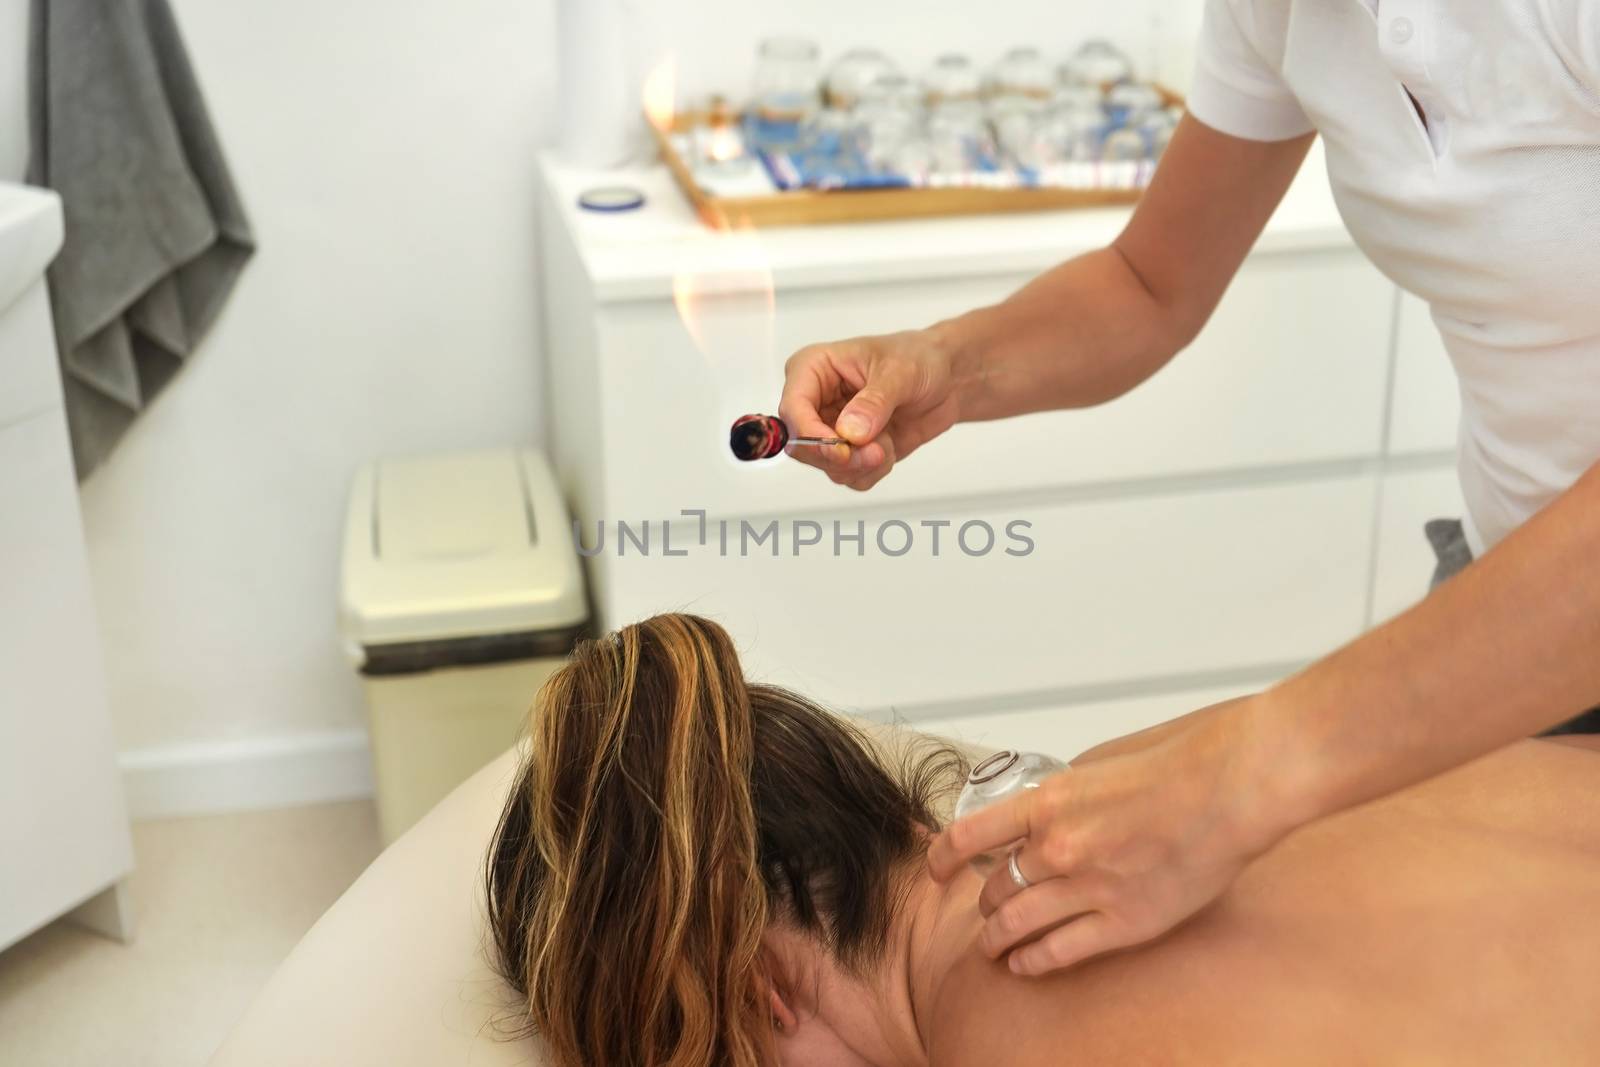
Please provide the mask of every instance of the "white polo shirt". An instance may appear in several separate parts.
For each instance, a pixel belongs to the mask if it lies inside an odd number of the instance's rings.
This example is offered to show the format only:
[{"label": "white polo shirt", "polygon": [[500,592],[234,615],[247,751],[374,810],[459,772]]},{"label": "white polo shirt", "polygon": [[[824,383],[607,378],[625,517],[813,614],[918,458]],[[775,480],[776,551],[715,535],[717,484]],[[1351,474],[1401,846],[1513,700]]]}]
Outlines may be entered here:
[{"label": "white polo shirt", "polygon": [[1256,140],[1284,139],[1317,129],[1325,141],[1328,172],[1340,211],[1356,242],[1390,278],[1428,302],[1461,382],[1460,474],[1468,510],[1467,535],[1475,556],[1485,551],[1600,461],[1600,0],[1208,0],[1189,108],[1199,120],[1225,133]]}]

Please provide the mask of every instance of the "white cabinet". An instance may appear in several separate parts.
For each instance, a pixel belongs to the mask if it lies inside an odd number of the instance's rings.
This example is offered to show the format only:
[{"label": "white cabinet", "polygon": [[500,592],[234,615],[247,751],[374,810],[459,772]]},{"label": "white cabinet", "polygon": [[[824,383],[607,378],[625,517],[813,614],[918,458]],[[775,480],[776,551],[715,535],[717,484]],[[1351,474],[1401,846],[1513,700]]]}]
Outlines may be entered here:
[{"label": "white cabinet", "polygon": [[[860,512],[838,509],[814,516],[819,532],[790,517],[751,523],[758,530],[776,521],[777,539],[757,546],[730,524],[728,553],[723,556],[719,524],[711,522],[702,548],[695,523],[673,529],[673,546],[683,557],[665,557],[658,532],[649,557],[612,538],[590,568],[605,575],[606,625],[680,608],[715,617],[739,638],[747,670],[867,715],[951,713],[1026,693],[1068,698],[1082,690],[1125,681],[1202,674],[1222,668],[1272,673],[1312,658],[1358,633],[1363,621],[1373,497],[1368,478],[1342,477],[1254,487],[1172,492],[1095,500],[994,502],[975,509],[932,507]],[[969,556],[957,542],[964,524],[984,522],[996,537],[989,551]],[[834,554],[834,522],[851,533],[860,521],[865,542]],[[967,551],[989,547],[982,525],[968,530]],[[1006,526],[1019,519],[1032,547],[1007,539]],[[795,547],[794,542],[820,532],[820,543]]]},{"label": "white cabinet", "polygon": [[[1042,268],[1111,239],[1127,219],[1123,210],[708,234],[657,170],[587,175],[547,163],[542,215],[550,422],[557,468],[589,549],[604,527],[607,541],[586,563],[600,625],[609,628],[659,611],[688,610],[719,618],[737,638],[750,671],[859,713],[968,727],[986,716],[1062,747],[1085,739],[1086,731],[1043,728],[1055,709],[1081,708],[1097,732],[1146,725],[1150,714],[1190,710],[1185,701],[1266,682],[1356,636],[1369,619],[1378,567],[1391,603],[1409,566],[1425,587],[1427,562],[1395,549],[1418,506],[1406,507],[1407,479],[1379,498],[1397,450],[1412,473],[1443,469],[1442,425],[1452,419],[1422,334],[1411,330],[1404,366],[1394,364],[1396,290],[1360,255],[1339,223],[1319,160],[1312,158],[1196,342],[1152,380],[1110,406],[958,427],[921,451],[868,494],[856,494],[787,459],[740,465],[727,454],[727,428],[738,414],[775,410],[785,356],[805,343],[921,325],[1006,296]],[[583,187],[623,182],[644,188],[651,204],[635,215],[591,216],[574,206]],[[1001,547],[969,556],[953,540],[963,522],[996,530]],[[1034,549],[1021,557],[1004,553],[1007,523],[1022,519]],[[865,540],[833,551],[834,525]],[[744,543],[772,526],[776,542]]]},{"label": "white cabinet", "polygon": [[[1111,482],[1375,456],[1380,451],[1392,288],[1351,246],[1290,253],[1266,253],[1246,263],[1217,313],[1191,348],[1165,370],[1116,403],[1089,410],[1044,413],[998,422],[963,425],[931,443],[872,491],[872,507]],[[670,300],[600,303],[592,308],[589,334],[601,358],[590,366],[595,420],[586,424],[572,450],[595,450],[606,462],[595,478],[593,506],[613,518],[665,517],[691,506],[716,515],[758,515],[850,504],[855,495],[795,463],[740,464],[728,452],[726,428],[742,413],[773,409],[781,386],[783,358],[806,343],[927,323],[1006,296],[1029,279],[1016,275],[783,290],[773,303],[771,352],[702,353]],[[753,314],[750,300],[702,301],[697,326],[702,336],[741,338],[756,332],[737,326]],[[571,349],[552,342],[551,360],[568,359]]]},{"label": "white cabinet", "polygon": [[[112,934],[127,935],[130,920],[120,881],[132,868],[131,840],[115,759],[77,495],[59,389],[47,298],[38,276],[59,242],[59,209],[53,196],[0,185],[0,259],[13,274],[0,280],[0,478],[0,948],[72,908],[83,921]],[[31,279],[17,265],[31,261]]]}]

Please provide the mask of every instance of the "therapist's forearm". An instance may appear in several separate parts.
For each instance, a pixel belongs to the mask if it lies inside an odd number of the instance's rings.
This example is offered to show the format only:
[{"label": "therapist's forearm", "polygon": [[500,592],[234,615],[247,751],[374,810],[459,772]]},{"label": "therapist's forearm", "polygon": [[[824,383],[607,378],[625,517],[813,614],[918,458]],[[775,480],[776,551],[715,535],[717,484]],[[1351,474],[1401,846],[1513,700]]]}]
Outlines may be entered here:
[{"label": "therapist's forearm", "polygon": [[1092,406],[1120,396],[1153,374],[1188,341],[1117,249],[1111,246],[1077,257],[1043,274],[1007,300],[935,325],[931,331],[950,352],[962,395],[961,418],[965,421],[982,421],[1043,410]]},{"label": "therapist's forearm", "polygon": [[1600,703],[1600,468],[1597,464],[1571,488],[1469,568],[1447,582],[1412,609],[1256,698],[1248,707],[1250,749],[1267,787],[1259,802],[1285,821],[1280,830],[1394,791],[1547,728]]},{"label": "therapist's forearm", "polygon": [[1181,121],[1149,187],[1122,233],[1109,247],[1082,255],[1045,273],[1005,301],[938,324],[929,331],[951,358],[963,421],[985,420],[1042,410],[1091,406],[1120,396],[1156,372],[1197,335],[1293,179],[1311,143],[1310,136],[1275,142],[1253,142],[1225,135],[1188,116]]}]

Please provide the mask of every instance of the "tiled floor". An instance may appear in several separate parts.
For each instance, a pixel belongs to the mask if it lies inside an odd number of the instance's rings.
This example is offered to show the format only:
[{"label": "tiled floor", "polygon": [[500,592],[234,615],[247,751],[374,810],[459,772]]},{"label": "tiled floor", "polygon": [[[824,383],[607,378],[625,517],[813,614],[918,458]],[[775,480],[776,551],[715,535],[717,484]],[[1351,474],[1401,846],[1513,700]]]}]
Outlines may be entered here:
[{"label": "tiled floor", "polygon": [[203,1064],[288,950],[380,851],[372,804],[356,802],[299,809],[137,823],[133,829],[138,870],[131,881],[138,929],[133,944],[123,946],[64,923],[53,924],[0,954],[0,1063],[10,1067],[183,1067]]}]

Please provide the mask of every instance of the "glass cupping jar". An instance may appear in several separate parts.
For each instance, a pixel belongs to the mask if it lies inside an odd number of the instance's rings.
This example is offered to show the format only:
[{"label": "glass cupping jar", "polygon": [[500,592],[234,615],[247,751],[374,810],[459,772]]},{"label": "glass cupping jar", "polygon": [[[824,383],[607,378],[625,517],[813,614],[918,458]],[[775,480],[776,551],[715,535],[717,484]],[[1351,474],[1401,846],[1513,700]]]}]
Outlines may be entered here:
[{"label": "glass cupping jar", "polygon": [[[1068,765],[1042,753],[1001,750],[977,763],[971,770],[955,806],[954,815],[957,820],[1028,790],[1037,788],[1045,779],[1068,769]],[[1019,844],[1014,842],[1004,849],[979,855],[971,861],[973,868],[986,875],[997,860]]]}]

